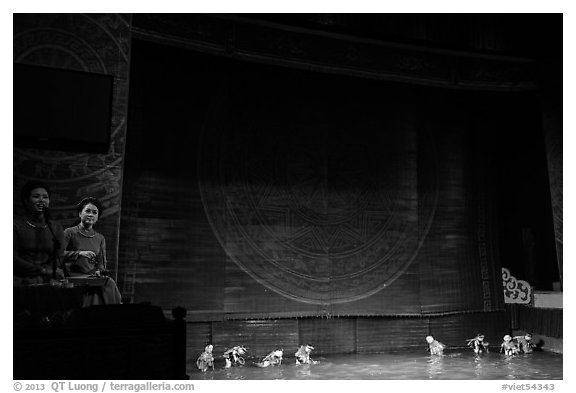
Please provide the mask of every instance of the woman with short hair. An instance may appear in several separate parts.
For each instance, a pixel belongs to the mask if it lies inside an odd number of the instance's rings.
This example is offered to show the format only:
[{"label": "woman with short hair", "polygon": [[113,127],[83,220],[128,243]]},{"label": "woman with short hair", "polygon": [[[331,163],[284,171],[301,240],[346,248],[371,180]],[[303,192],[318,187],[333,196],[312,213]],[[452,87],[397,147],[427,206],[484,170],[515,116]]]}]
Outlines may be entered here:
[{"label": "woman with short hair", "polygon": [[[102,205],[98,199],[91,197],[83,199],[77,206],[77,213],[79,217],[79,224],[65,229],[64,234],[64,253],[65,261],[70,264],[70,273],[72,277],[80,277],[99,276],[102,271],[106,270],[107,266],[106,253],[106,243],[103,235],[94,230],[94,226],[98,221],[103,210]],[[90,300],[91,305],[100,304],[117,304],[121,303],[121,295],[113,279],[106,276],[106,280],[101,290],[101,300],[97,295]]]}]

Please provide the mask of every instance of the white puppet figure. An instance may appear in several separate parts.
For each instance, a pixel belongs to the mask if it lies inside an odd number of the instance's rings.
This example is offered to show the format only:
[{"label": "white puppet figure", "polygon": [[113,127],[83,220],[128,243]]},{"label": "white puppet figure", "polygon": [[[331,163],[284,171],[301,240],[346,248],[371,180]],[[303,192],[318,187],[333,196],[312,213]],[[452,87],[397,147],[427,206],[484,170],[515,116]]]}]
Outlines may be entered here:
[{"label": "white puppet figure", "polygon": [[236,346],[226,350],[223,355],[225,362],[225,368],[229,368],[233,365],[245,365],[245,360],[242,355],[246,355],[247,349],[243,346]]},{"label": "white puppet figure", "polygon": [[500,352],[503,353],[508,356],[512,356],[518,354],[518,348],[516,344],[512,339],[511,335],[506,335],[503,337],[503,341],[501,345]]},{"label": "white puppet figure", "polygon": [[446,347],[444,344],[434,339],[433,336],[428,336],[427,335],[426,340],[428,344],[428,351],[429,351],[431,355],[443,355],[443,351]]},{"label": "white puppet figure", "polygon": [[476,354],[483,353],[487,353],[488,349],[489,343],[484,341],[485,336],[484,335],[479,333],[476,337],[467,340],[467,346],[468,346],[473,349]]},{"label": "white puppet figure", "polygon": [[533,342],[532,341],[532,334],[528,333],[527,333],[523,336],[515,336],[513,339],[518,343],[518,347],[521,352],[526,353],[532,353],[535,346]]},{"label": "white puppet figure", "polygon": [[279,349],[281,350],[275,350],[271,352],[263,358],[261,362],[255,363],[259,367],[266,367],[270,366],[281,365],[282,360],[283,356],[283,349]]},{"label": "white puppet figure", "polygon": [[301,345],[297,352],[295,354],[296,359],[296,363],[297,365],[304,364],[313,364],[317,363],[317,362],[311,359],[310,356],[311,351],[314,350],[314,347],[309,345]]},{"label": "white puppet figure", "polygon": [[199,369],[203,372],[206,372],[210,366],[214,371],[214,358],[212,353],[213,349],[213,345],[209,344],[205,348],[204,352],[199,356],[196,363],[198,368]]}]

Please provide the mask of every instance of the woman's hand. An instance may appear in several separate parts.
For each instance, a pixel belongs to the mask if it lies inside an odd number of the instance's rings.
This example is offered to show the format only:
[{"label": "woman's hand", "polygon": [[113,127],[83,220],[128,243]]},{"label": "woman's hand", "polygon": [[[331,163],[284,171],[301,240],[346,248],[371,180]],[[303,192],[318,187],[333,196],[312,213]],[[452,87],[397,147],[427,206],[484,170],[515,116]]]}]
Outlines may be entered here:
[{"label": "woman's hand", "polygon": [[78,255],[86,258],[90,260],[92,260],[96,258],[96,254],[92,251],[79,251]]},{"label": "woman's hand", "polygon": [[60,280],[61,279],[65,278],[63,271],[61,268],[57,268],[56,271],[56,278]]},{"label": "woman's hand", "polygon": [[[53,274],[52,269],[42,268],[41,273],[42,276],[46,276],[46,277],[54,275]],[[61,268],[57,268],[55,272],[55,278],[58,279],[62,279],[64,278],[64,274]]]}]

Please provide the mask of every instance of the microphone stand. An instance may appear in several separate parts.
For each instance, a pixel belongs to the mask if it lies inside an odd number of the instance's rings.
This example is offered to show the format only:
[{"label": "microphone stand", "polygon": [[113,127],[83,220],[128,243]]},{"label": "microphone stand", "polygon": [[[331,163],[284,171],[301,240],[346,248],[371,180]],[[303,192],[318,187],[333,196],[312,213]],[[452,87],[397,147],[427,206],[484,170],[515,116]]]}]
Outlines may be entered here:
[{"label": "microphone stand", "polygon": [[45,219],[50,232],[52,236],[53,246],[53,252],[52,275],[53,279],[56,279],[56,271],[58,266],[61,267],[65,278],[70,276],[65,265],[62,261],[60,257],[59,252],[61,245],[53,229],[51,220],[48,214],[47,215],[45,211]]}]

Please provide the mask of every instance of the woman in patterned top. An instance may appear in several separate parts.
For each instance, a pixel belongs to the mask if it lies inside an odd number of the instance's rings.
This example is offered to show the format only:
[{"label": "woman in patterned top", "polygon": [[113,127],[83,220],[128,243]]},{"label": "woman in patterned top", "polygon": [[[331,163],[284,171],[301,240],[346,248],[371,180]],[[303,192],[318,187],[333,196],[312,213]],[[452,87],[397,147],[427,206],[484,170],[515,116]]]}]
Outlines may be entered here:
[{"label": "woman in patterned top", "polygon": [[[13,232],[13,257],[14,268],[13,277],[15,286],[22,285],[47,283],[52,278],[60,279],[64,276],[60,266],[60,259],[62,255],[62,246],[64,235],[61,224],[49,221],[48,210],[50,203],[50,190],[43,182],[33,181],[25,184],[20,193],[20,199],[24,207],[25,213],[23,217],[14,217]],[[53,270],[56,265],[56,271]]]},{"label": "woman in patterned top", "polygon": [[[83,199],[77,206],[77,210],[80,221],[77,225],[66,229],[64,232],[64,244],[65,249],[64,253],[65,261],[70,263],[70,273],[72,277],[77,277],[100,276],[100,272],[106,269],[106,244],[104,236],[94,230],[94,226],[98,220],[103,209],[99,200],[95,198],[89,197]],[[101,289],[101,299],[97,296],[91,297],[90,302],[91,305],[103,303],[106,304],[117,304],[121,303],[121,296],[116,284],[112,278],[107,277],[105,284]]]},{"label": "woman in patterned top", "polygon": [[63,273],[60,267],[60,259],[62,255],[63,231],[61,225],[55,222],[49,221],[48,210],[50,203],[50,190],[43,182],[34,181],[26,183],[22,188],[20,197],[26,213],[21,217],[15,217],[13,223],[13,280],[15,286],[46,283],[52,278],[58,279],[63,278]]}]

